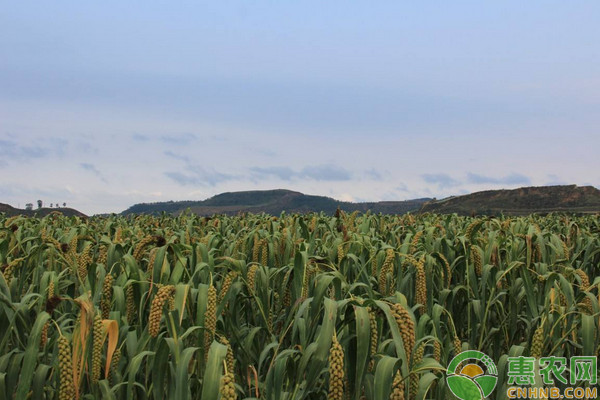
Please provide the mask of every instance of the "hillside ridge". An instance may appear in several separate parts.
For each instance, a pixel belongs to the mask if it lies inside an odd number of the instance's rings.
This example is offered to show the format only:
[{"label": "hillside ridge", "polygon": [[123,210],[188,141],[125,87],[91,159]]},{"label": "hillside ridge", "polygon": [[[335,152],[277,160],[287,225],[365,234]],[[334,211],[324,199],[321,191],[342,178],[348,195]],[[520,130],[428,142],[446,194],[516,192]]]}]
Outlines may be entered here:
[{"label": "hillside ridge", "polygon": [[422,205],[420,212],[441,213],[445,214],[452,213],[463,215],[477,214],[486,215],[526,215],[534,213],[546,214],[552,212],[568,212],[581,214],[600,213],[600,191],[592,186],[562,185],[554,186],[538,186],[524,187],[513,189],[487,190],[459,196],[454,196],[438,200],[431,200]]},{"label": "hillside ridge", "polygon": [[226,214],[233,215],[241,212],[264,213],[278,215],[283,211],[303,213],[310,212],[320,212],[333,213],[337,208],[349,212],[358,211],[365,212],[369,210],[375,212],[403,214],[409,212],[416,212],[429,198],[400,201],[370,202],[362,203],[343,202],[326,196],[309,195],[294,191],[283,189],[276,189],[272,190],[258,190],[221,193],[202,201],[187,201],[148,203],[135,204],[123,212],[124,215],[141,213],[146,214],[154,214],[165,212],[172,214],[178,214],[188,209],[193,213],[201,215]]},{"label": "hillside ridge", "polygon": [[190,212],[202,215],[225,214],[233,215],[241,212],[266,213],[278,216],[282,211],[293,212],[320,212],[333,213],[338,208],[347,212],[357,211],[390,214],[403,214],[408,212],[433,213],[469,215],[473,214],[486,215],[525,215],[536,213],[562,212],[583,214],[600,212],[600,191],[592,186],[561,185],[553,186],[524,187],[513,189],[487,190],[459,196],[453,196],[439,200],[426,198],[398,201],[390,201],[355,203],[339,201],[329,197],[310,195],[285,189],[226,192],[201,201],[192,201],[164,202],[145,204],[137,204],[124,211],[124,215],[137,213],[156,214],[163,212],[178,214],[189,208]]},{"label": "hillside ridge", "polygon": [[[600,190],[592,186],[558,185],[556,186],[535,186],[512,189],[488,190],[440,199],[423,198],[400,201],[388,201],[355,203],[336,200],[330,197],[304,194],[300,192],[284,189],[242,191],[221,193],[204,200],[171,201],[151,203],[140,203],[133,205],[121,213],[122,215],[141,214],[160,214],[164,212],[173,215],[177,215],[189,209],[193,213],[204,216],[208,216],[216,214],[263,213],[278,215],[283,212],[294,213],[323,212],[333,214],[338,208],[347,212],[355,211],[388,214],[421,213],[429,213],[469,215],[513,215],[546,214],[553,212],[559,212],[581,214],[593,214],[600,213]],[[87,217],[86,215],[72,208],[45,208],[33,210],[18,209],[7,204],[0,203],[0,212],[10,216],[18,215],[43,217],[53,212],[57,212],[69,216]]]}]

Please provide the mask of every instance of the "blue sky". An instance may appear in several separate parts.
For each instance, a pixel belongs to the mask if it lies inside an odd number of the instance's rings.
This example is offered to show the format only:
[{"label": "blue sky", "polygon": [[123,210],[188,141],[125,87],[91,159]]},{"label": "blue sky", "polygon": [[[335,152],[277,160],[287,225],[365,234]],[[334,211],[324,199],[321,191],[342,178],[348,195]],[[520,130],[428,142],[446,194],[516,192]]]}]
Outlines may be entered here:
[{"label": "blue sky", "polygon": [[65,202],[87,213],[118,212],[137,202],[200,199],[225,191],[282,188],[358,201],[405,199],[428,196],[442,197],[486,189],[566,183],[599,185],[600,101],[600,4],[596,1],[408,2],[318,1],[122,2],[41,2],[33,4],[3,2],[0,28],[0,201],[17,206],[42,198],[46,203]]}]

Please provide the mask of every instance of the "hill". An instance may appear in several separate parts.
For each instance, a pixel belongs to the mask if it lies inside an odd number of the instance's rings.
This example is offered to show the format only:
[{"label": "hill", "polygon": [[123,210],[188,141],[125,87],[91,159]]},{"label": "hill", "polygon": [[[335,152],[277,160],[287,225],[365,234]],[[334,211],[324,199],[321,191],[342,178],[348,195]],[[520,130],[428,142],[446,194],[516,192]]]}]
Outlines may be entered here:
[{"label": "hill", "polygon": [[0,213],[4,213],[9,217],[17,215],[32,216],[43,217],[53,212],[58,212],[66,216],[73,216],[86,217],[86,215],[82,213],[77,210],[70,208],[44,208],[33,210],[27,210],[15,208],[7,204],[0,203]]},{"label": "hill", "polygon": [[403,201],[372,202],[362,203],[342,202],[328,197],[308,195],[298,192],[287,190],[280,189],[276,190],[229,192],[220,194],[203,201],[186,201],[137,204],[125,210],[122,214],[157,214],[164,212],[171,214],[177,214],[189,208],[191,212],[201,215],[226,214],[233,215],[240,212],[265,213],[273,215],[278,215],[284,211],[291,213],[322,212],[333,214],[338,207],[346,212],[358,211],[365,212],[370,209],[373,213],[400,214],[418,211],[423,204],[430,199],[419,199]]},{"label": "hill", "polygon": [[575,185],[565,185],[563,186],[526,187],[512,190],[492,190],[472,193],[467,195],[451,197],[440,200],[433,200],[424,204],[419,212],[442,213],[456,213],[462,215],[478,214],[483,215],[526,215],[534,213],[545,214],[552,212],[565,212],[583,214],[600,213],[600,190],[590,186],[579,187]]}]

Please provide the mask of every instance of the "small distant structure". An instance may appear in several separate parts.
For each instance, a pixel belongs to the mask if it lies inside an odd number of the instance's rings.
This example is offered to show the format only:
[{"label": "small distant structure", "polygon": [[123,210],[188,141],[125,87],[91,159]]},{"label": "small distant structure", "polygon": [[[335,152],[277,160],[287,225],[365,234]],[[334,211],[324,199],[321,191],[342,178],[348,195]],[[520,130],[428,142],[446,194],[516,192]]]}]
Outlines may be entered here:
[{"label": "small distant structure", "polygon": [[33,210],[33,203],[28,203],[25,205],[25,209],[29,211]]},{"label": "small distant structure", "polygon": [[37,200],[38,209],[41,209],[43,205],[43,204],[42,200]]}]

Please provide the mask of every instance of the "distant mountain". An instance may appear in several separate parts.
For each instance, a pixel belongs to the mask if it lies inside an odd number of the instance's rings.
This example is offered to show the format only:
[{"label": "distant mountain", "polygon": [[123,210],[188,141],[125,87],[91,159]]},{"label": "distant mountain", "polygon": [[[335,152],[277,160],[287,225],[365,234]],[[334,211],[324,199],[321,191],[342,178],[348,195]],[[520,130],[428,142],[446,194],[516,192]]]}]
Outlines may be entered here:
[{"label": "distant mountain", "polygon": [[74,209],[70,208],[44,208],[32,210],[27,210],[15,208],[7,204],[0,203],[0,213],[4,213],[9,217],[17,215],[34,216],[43,217],[53,212],[57,212],[62,214],[66,216],[75,216],[86,217],[86,215]]},{"label": "distant mountain", "polygon": [[201,215],[226,214],[233,215],[241,212],[266,213],[273,215],[278,215],[283,211],[290,213],[325,212],[331,214],[338,208],[347,212],[358,211],[365,212],[370,209],[373,213],[402,214],[409,212],[417,212],[424,203],[430,199],[419,199],[403,201],[395,201],[360,203],[342,202],[328,197],[308,195],[298,192],[288,190],[278,189],[279,190],[247,191],[222,193],[203,201],[172,201],[166,202],[137,204],[125,210],[122,214],[158,214],[164,212],[175,215],[189,208],[191,212]]},{"label": "distant mountain", "polygon": [[[284,211],[291,213],[324,212],[332,215],[338,208],[347,212],[359,211],[388,214],[421,213],[430,213],[470,215],[526,215],[534,213],[544,214],[552,212],[561,212],[583,214],[593,214],[600,213],[600,190],[590,186],[565,185],[561,186],[527,187],[511,190],[489,190],[466,195],[449,197],[441,200],[425,198],[402,201],[391,201],[356,203],[339,201],[329,197],[309,195],[284,189],[256,191],[244,191],[223,193],[202,201],[174,201],[136,204],[121,213],[125,215],[134,214],[159,214],[164,213],[176,215],[188,209],[192,212],[204,216],[219,214],[235,215],[241,212],[262,213],[277,215]],[[58,212],[68,216],[86,217],[83,213],[71,208],[45,208],[33,210],[18,209],[6,204],[0,203],[0,212],[10,216],[19,215],[44,217],[52,212]]]},{"label": "distant mountain", "polygon": [[533,213],[545,214],[552,212],[565,212],[583,214],[600,213],[600,190],[590,186],[579,187],[575,185],[527,187],[511,190],[493,190],[478,192],[466,195],[451,197],[440,200],[432,200],[424,204],[420,211],[434,213],[457,213],[463,215],[477,214],[490,215],[527,215]]}]

